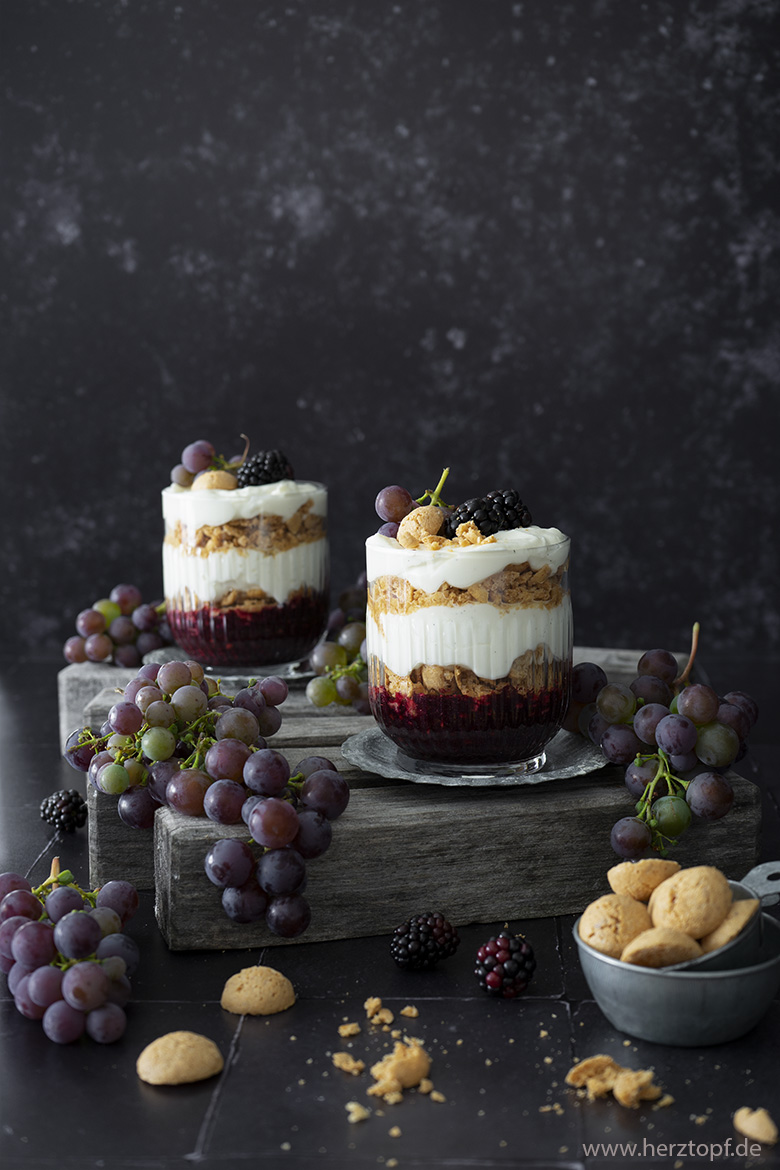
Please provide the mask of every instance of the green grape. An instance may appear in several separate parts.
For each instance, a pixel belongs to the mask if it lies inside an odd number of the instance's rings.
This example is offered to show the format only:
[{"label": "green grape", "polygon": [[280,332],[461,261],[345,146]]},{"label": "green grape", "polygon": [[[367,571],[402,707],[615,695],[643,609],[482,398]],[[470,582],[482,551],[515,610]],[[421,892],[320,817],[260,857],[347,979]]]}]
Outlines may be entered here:
[{"label": "green grape", "polygon": [[626,723],[630,721],[636,709],[636,697],[629,687],[622,684],[608,684],[599,691],[596,701],[597,710],[603,717],[611,723]]},{"label": "green grape", "polygon": [[685,799],[680,796],[667,795],[660,798],[653,803],[651,811],[653,816],[657,823],[657,828],[665,837],[676,838],[688,828],[692,819],[691,811]]},{"label": "green grape", "polygon": [[119,605],[107,598],[103,598],[93,603],[91,608],[102,614],[105,620],[107,629],[114,620],[123,614]]},{"label": "green grape", "polygon": [[316,707],[325,707],[336,701],[337,697],[336,687],[334,683],[330,678],[318,676],[310,680],[306,688],[306,698]]},{"label": "green grape", "polygon": [[163,727],[152,727],[144,733],[141,739],[141,749],[148,758],[154,762],[158,762],[168,759],[173,755],[176,745],[176,738],[171,731]]},{"label": "green grape", "polygon": [[97,781],[99,786],[102,791],[112,795],[121,795],[130,785],[130,776],[124,767],[120,764],[113,763],[104,765],[98,772]]},{"label": "green grape", "polygon": [[740,745],[739,737],[732,727],[713,721],[702,725],[698,729],[695,751],[699,760],[708,767],[726,767],[734,761],[738,753]]},{"label": "green grape", "polygon": [[328,669],[346,665],[348,661],[348,654],[345,647],[335,642],[325,642],[319,644],[312,650],[309,659],[312,668],[317,676],[323,676]]}]

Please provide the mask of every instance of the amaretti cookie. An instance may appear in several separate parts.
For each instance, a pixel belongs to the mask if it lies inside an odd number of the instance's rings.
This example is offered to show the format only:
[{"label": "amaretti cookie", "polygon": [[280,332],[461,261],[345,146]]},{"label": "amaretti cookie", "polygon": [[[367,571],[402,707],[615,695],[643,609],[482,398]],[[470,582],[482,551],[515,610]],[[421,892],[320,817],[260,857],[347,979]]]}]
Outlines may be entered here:
[{"label": "amaretti cookie", "polygon": [[599,952],[619,959],[624,949],[633,938],[652,927],[653,923],[646,905],[628,896],[614,893],[599,897],[585,909],[580,920],[579,933],[582,940]]},{"label": "amaretti cookie", "polygon": [[141,1080],[153,1085],[175,1085],[194,1082],[208,1078],[220,1072],[224,1066],[224,1060],[216,1044],[205,1036],[188,1031],[181,1030],[162,1035],[145,1047],[140,1054],[136,1063],[137,1074]]},{"label": "amaretti cookie", "polygon": [[725,918],[732,903],[732,894],[727,879],[718,869],[710,866],[695,866],[678,872],[658,885],[650,897],[648,907],[653,926],[663,926],[682,931],[695,939],[699,939],[712,932]]},{"label": "amaretti cookie", "polygon": [[733,902],[724,919],[714,930],[701,938],[700,942],[703,953],[709,953],[718,949],[730,942],[740,933],[746,924],[758,910],[760,903],[758,899],[741,899]]},{"label": "amaretti cookie", "polygon": [[644,858],[637,861],[626,861],[612,867],[607,874],[607,879],[611,888],[615,893],[627,895],[641,902],[648,902],[655,888],[680,870],[680,864],[673,860],[658,858]]},{"label": "amaretti cookie", "polygon": [[666,927],[653,927],[638,935],[627,944],[620,956],[622,961],[638,966],[660,968],[697,958],[702,954],[702,947],[689,935],[677,929]]},{"label": "amaretti cookie", "polygon": [[259,1015],[270,1015],[286,1010],[295,1003],[295,993],[292,985],[286,977],[271,967],[257,965],[243,969],[229,978],[224,986],[221,999],[221,1005],[223,1009],[236,1014]]}]

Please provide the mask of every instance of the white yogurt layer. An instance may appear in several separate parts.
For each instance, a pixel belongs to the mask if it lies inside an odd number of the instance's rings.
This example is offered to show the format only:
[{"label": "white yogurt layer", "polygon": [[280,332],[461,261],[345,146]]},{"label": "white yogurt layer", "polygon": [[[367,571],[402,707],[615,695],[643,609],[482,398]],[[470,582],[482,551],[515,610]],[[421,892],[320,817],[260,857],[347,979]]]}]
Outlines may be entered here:
[{"label": "white yogurt layer", "polygon": [[378,623],[370,616],[367,621],[367,645],[369,654],[374,654],[395,673],[406,677],[417,665],[464,666],[485,680],[503,678],[509,673],[514,659],[542,644],[547,648],[548,657],[567,659],[571,653],[573,625],[570,599],[567,593],[559,606],[552,609],[533,607],[502,609],[489,604],[421,607],[407,614],[380,612]]},{"label": "white yogurt layer", "polygon": [[[232,590],[261,589],[282,604],[292,592],[305,587],[323,591],[328,585],[328,541],[324,539],[297,544],[285,550],[263,550],[231,546],[208,552],[189,552],[181,545],[163,544],[163,581],[165,597],[187,609],[219,600]],[[321,483],[283,480],[265,485],[256,485],[230,490],[211,489],[194,491],[172,484],[162,491],[162,509],[167,533],[179,523],[186,529],[186,540],[193,541],[196,531],[204,526],[216,527],[240,519],[247,520],[260,516],[276,516],[287,522],[306,501],[312,501],[311,514],[325,517],[327,513],[327,490]]]},{"label": "white yogurt layer", "polygon": [[194,490],[171,484],[162,491],[162,507],[166,528],[173,527],[178,521],[189,529],[197,529],[205,525],[218,526],[239,519],[249,519],[259,515],[276,515],[287,521],[309,498],[313,501],[312,514],[325,516],[327,512],[327,489],[320,483],[291,480],[283,480],[265,485],[256,485],[230,490],[214,489]]},{"label": "white yogurt layer", "polygon": [[527,562],[534,571],[548,564],[554,573],[565,563],[569,554],[569,539],[558,528],[544,528],[532,526],[499,532],[495,536],[495,542],[468,546],[449,546],[436,550],[403,548],[395,539],[376,534],[366,540],[368,582],[387,575],[397,576],[407,580],[416,589],[429,593],[435,592],[446,582],[453,587],[463,589],[503,569],[509,564]]},{"label": "white yogurt layer", "polygon": [[224,551],[211,552],[208,556],[194,556],[183,552],[180,546],[163,543],[163,580],[165,597],[186,609],[196,608],[201,604],[218,601],[233,589],[244,590],[259,588],[283,604],[290,594],[305,586],[320,591],[327,587],[328,569],[328,542],[322,539],[305,543],[268,555],[258,550],[229,548]]}]

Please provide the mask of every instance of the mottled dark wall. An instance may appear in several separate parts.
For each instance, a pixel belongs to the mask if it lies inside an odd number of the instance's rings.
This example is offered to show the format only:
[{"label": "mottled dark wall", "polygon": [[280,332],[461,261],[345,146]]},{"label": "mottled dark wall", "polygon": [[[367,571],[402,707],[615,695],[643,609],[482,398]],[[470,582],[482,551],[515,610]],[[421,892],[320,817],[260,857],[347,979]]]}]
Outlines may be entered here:
[{"label": "mottled dark wall", "polygon": [[330,484],[335,590],[349,583],[362,567],[362,539],[374,527],[373,498],[386,482],[403,482],[418,495],[450,465],[451,503],[492,487],[517,486],[540,523],[561,526],[574,537],[577,642],[585,644],[685,646],[695,618],[710,648],[777,649],[780,632],[777,585],[780,181],[775,147],[780,107],[780,3],[588,0],[256,3],[252,0],[4,0],[2,7],[2,301],[3,645],[56,646],[71,632],[73,615],[120,580],[135,580],[150,597],[161,592],[159,492],[186,442],[206,436],[229,455],[247,432],[256,448],[282,446],[300,474]]}]

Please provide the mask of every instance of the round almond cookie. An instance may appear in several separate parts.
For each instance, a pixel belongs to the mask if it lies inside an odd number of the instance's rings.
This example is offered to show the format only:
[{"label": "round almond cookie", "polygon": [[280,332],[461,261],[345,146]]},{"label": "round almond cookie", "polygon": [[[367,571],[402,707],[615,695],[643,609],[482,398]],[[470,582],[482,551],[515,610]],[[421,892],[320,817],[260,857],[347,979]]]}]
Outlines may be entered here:
[{"label": "round almond cookie", "polygon": [[607,879],[611,888],[615,893],[627,895],[639,901],[647,903],[654,889],[664,881],[680,870],[680,864],[673,860],[658,858],[644,858],[637,861],[625,861],[614,866],[607,872]]},{"label": "round almond cookie", "polygon": [[611,957],[619,958],[627,944],[636,936],[653,925],[646,905],[626,895],[613,893],[602,896],[587,906],[580,919],[579,934],[581,939],[596,950]]},{"label": "round almond cookie", "polygon": [[223,989],[221,1003],[223,1009],[236,1014],[259,1015],[269,1015],[286,1010],[294,1004],[296,999],[293,987],[289,980],[275,969],[265,966],[254,966],[240,970],[228,979]]},{"label": "round almond cookie", "polygon": [[648,906],[653,925],[670,927],[682,931],[695,939],[699,939],[713,931],[723,921],[732,903],[732,894],[726,878],[717,868],[709,866],[697,866],[681,870],[663,882],[653,891]]},{"label": "round almond cookie", "polygon": [[633,965],[656,968],[665,967],[699,957],[702,953],[702,949],[698,942],[682,931],[666,927],[653,927],[637,936],[627,944],[620,957],[622,961]]},{"label": "round almond cookie", "polygon": [[144,1048],[137,1059],[136,1068],[139,1078],[149,1084],[162,1085],[175,1085],[194,1082],[214,1076],[223,1069],[224,1063],[221,1053],[213,1041],[200,1034],[182,1030],[165,1034],[159,1037]]},{"label": "round almond cookie", "polygon": [[720,924],[711,932],[700,939],[702,953],[709,953],[720,948],[736,938],[746,924],[758,910],[760,903],[758,899],[740,899],[733,902],[727,914]]}]

